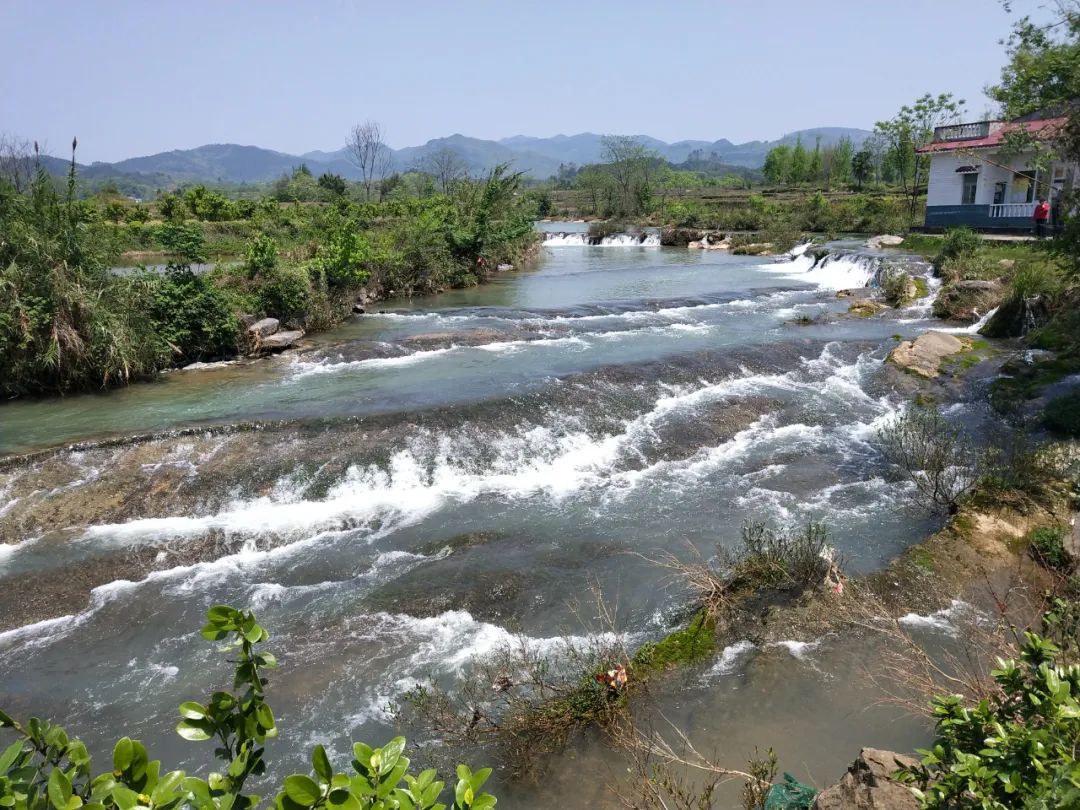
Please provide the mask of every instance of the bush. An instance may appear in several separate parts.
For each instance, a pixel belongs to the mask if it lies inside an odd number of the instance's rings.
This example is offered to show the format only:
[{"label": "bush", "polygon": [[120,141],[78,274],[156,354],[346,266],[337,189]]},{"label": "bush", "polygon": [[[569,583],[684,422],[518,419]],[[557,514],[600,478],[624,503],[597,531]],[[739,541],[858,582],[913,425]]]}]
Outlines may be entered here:
[{"label": "bush", "polygon": [[1033,633],[1026,633],[1018,660],[999,661],[999,668],[991,673],[999,689],[976,705],[967,705],[960,696],[942,696],[932,700],[936,732],[932,749],[921,750],[922,766],[901,771],[901,779],[915,786],[916,794],[924,808],[1060,808],[1080,806],[1080,784],[1076,754],[1080,731],[1080,666],[1063,664],[1059,646]]},{"label": "bush", "polygon": [[895,265],[887,265],[880,276],[880,283],[885,299],[891,306],[899,308],[905,306],[913,301],[918,293],[916,285],[908,273]]},{"label": "bush", "polygon": [[169,266],[163,277],[148,273],[142,276],[153,292],[149,315],[157,336],[167,344],[176,362],[189,362],[220,358],[235,353],[240,325],[225,292],[214,284],[210,276],[195,274],[187,265]]},{"label": "bush", "polygon": [[830,571],[832,559],[829,553],[828,532],[823,524],[811,522],[801,532],[777,532],[761,522],[749,522],[742,529],[742,548],[735,554],[718,548],[720,558],[726,561],[730,569],[730,588],[738,589],[750,587],[756,590],[763,588],[804,589],[823,582]]},{"label": "bush", "polygon": [[1056,527],[1039,527],[1030,532],[1027,538],[1031,555],[1038,562],[1048,568],[1062,572],[1067,572],[1073,567],[1073,557],[1065,548],[1066,528]]},{"label": "bush", "polygon": [[935,264],[939,265],[950,259],[974,256],[982,245],[982,239],[979,234],[967,227],[949,228],[945,234]]},{"label": "bush", "polygon": [[961,498],[971,491],[979,477],[969,443],[959,429],[949,424],[935,406],[914,405],[893,422],[880,430],[878,435],[886,458],[901,469],[907,478],[915,485],[918,503],[933,510],[954,511]]},{"label": "bush", "polygon": [[[114,747],[111,768],[95,776],[86,744],[69,736],[63,727],[33,717],[24,726],[0,710],[0,729],[11,729],[17,739],[0,754],[0,806],[29,810],[129,810],[138,806],[158,810],[255,810],[261,798],[244,792],[250,777],[261,778],[267,771],[264,742],[280,733],[272,711],[265,700],[266,674],[278,665],[273,654],[256,648],[270,637],[251,612],[220,605],[211,608],[201,634],[206,640],[226,642],[225,648],[237,656],[233,691],[216,691],[205,705],[192,701],[181,703],[176,731],[186,741],[214,741],[214,754],[225,766],[203,778],[178,770],[163,772],[160,760],[151,761],[143,743],[123,736]],[[352,774],[335,772],[323,745],[313,747],[310,773],[286,776],[273,804],[279,810],[444,810],[438,800],[445,786],[432,769],[415,776],[409,773],[410,760],[403,755],[406,740],[399,736],[377,750],[362,743],[353,744]],[[459,764],[453,799],[454,810],[491,810],[497,798],[480,790],[491,774],[490,768],[474,772]]]},{"label": "bush", "polygon": [[308,310],[311,287],[311,282],[307,271],[301,267],[274,267],[260,274],[258,292],[261,308],[266,314],[285,320],[303,317]]},{"label": "bush", "polygon": [[1048,402],[1044,410],[1042,419],[1047,428],[1056,432],[1073,436],[1080,436],[1080,394],[1074,392],[1053,399]]}]

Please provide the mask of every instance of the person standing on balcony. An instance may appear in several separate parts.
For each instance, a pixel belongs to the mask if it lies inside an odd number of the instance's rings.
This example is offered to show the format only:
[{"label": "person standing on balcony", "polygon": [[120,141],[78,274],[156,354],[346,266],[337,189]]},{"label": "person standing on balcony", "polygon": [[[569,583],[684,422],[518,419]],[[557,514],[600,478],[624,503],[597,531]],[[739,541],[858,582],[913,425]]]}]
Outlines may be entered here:
[{"label": "person standing on balcony", "polygon": [[1044,235],[1046,226],[1050,216],[1050,206],[1046,199],[1040,199],[1034,210],[1033,215],[1036,237],[1041,239]]}]

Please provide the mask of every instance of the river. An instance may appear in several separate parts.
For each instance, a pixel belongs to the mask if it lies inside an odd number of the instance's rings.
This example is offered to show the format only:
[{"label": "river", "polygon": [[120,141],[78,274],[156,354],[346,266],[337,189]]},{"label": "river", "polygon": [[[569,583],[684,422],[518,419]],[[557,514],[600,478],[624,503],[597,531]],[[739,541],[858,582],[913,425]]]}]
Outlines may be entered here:
[{"label": "river", "polygon": [[[876,432],[904,403],[881,366],[896,333],[910,338],[934,325],[924,303],[889,318],[850,319],[835,290],[868,282],[877,257],[840,255],[825,264],[633,244],[586,246],[566,238],[544,248],[538,269],[502,273],[486,286],[391,303],[314,339],[305,353],[251,364],[165,374],[159,381],[105,394],[4,405],[0,416],[0,591],[0,706],[14,715],[38,714],[65,721],[100,756],[122,732],[141,739],[167,763],[204,763],[210,751],[175,737],[176,705],[225,685],[228,664],[196,633],[209,606],[222,602],[255,608],[282,663],[268,692],[284,735],[270,744],[275,768],[305,768],[301,752],[320,740],[345,763],[349,739],[381,744],[394,730],[385,707],[418,681],[432,676],[453,687],[475,657],[522,633],[543,646],[565,632],[588,634],[571,605],[596,585],[620,605],[620,631],[640,640],[664,634],[680,607],[663,572],[630,552],[687,554],[733,543],[747,518],[792,525],[823,518],[852,572],[873,571],[937,525],[909,504],[876,447]],[[861,652],[828,637],[763,648],[744,643],[662,699],[666,713],[710,749],[719,748],[737,764],[756,746],[777,746],[784,766],[800,777],[835,778],[862,744],[907,749],[926,740],[924,724],[872,706],[876,695],[856,682]],[[583,791],[558,764],[543,793],[495,778],[508,806],[596,807],[605,776]],[[565,760],[618,775],[618,757],[588,736]],[[38,603],[3,585],[32,580]]]}]

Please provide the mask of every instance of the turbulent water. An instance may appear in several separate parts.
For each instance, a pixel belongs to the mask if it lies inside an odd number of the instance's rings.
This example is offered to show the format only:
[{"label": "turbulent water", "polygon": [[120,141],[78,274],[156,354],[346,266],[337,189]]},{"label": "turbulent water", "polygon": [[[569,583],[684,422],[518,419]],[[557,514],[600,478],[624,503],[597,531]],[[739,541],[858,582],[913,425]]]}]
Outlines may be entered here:
[{"label": "turbulent water", "polygon": [[[453,687],[475,657],[522,633],[543,649],[565,631],[589,634],[569,605],[597,582],[620,606],[621,631],[636,640],[663,634],[676,610],[662,573],[627,551],[687,553],[737,541],[739,524],[752,517],[787,525],[824,517],[851,569],[870,571],[925,533],[925,517],[907,508],[876,446],[875,432],[902,404],[880,364],[896,333],[910,337],[932,326],[923,304],[884,320],[847,319],[834,290],[872,284],[881,262],[874,256],[755,258],[657,247],[637,236],[598,245],[566,233],[548,237],[539,269],[501,274],[491,285],[426,300],[393,303],[316,339],[310,351],[272,361],[163,375],[161,381],[106,395],[6,405],[0,413],[0,611],[0,704],[11,713],[63,717],[99,753],[123,732],[140,737],[167,761],[202,762],[204,752],[172,735],[176,705],[222,685],[228,664],[193,632],[214,602],[252,606],[269,629],[283,666],[273,677],[271,699],[286,734],[273,744],[283,767],[302,767],[301,752],[316,740],[343,754],[350,738],[380,742],[393,730],[387,707],[416,682],[434,676]],[[727,649],[698,684],[674,697],[668,710],[711,745],[729,742],[738,761],[753,745],[775,745],[779,734],[793,763],[835,770],[855,754],[846,674],[854,664],[826,640],[792,639],[792,644],[763,650],[748,641]],[[877,745],[908,745],[917,735],[910,725],[882,723]],[[588,797],[566,785],[565,807],[590,806]],[[602,747],[584,746],[582,761],[606,761]],[[529,794],[504,786],[524,807]]]}]

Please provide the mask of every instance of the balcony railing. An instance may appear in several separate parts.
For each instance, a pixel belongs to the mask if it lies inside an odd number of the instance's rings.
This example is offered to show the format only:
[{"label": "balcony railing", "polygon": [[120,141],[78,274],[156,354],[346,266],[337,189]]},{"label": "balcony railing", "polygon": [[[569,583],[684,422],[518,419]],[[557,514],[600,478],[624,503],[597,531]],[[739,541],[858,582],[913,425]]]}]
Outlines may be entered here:
[{"label": "balcony railing", "polygon": [[1014,203],[990,205],[990,218],[1032,218],[1036,204],[1034,201],[1030,203]]},{"label": "balcony railing", "polygon": [[934,142],[966,140],[985,138],[990,134],[990,121],[936,127],[934,133]]}]

